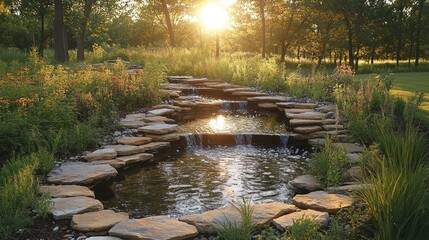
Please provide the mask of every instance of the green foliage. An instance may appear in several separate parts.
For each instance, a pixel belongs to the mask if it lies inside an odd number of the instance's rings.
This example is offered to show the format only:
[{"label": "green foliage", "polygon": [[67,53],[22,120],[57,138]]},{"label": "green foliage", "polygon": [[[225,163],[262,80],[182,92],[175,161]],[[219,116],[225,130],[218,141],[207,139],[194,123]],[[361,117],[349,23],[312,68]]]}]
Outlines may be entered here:
[{"label": "green foliage", "polygon": [[318,231],[320,227],[320,224],[311,219],[306,217],[301,218],[294,221],[293,225],[286,230],[284,238],[281,239],[286,240],[319,240],[324,239],[324,237],[322,233]]},{"label": "green foliage", "polygon": [[238,223],[234,221],[229,221],[229,220],[220,223],[220,227],[216,229],[216,231],[221,239],[228,240],[249,240],[255,232],[255,224],[253,221],[252,215],[254,210],[254,208],[250,201],[244,198],[243,197],[242,202],[233,203],[233,207],[239,211],[242,220]]},{"label": "green foliage", "polygon": [[37,215],[39,216],[43,219],[47,219],[50,215],[52,208],[51,195],[48,193],[42,193],[36,200],[33,207]]},{"label": "green foliage", "polygon": [[348,163],[347,159],[346,150],[340,147],[333,144],[329,137],[327,137],[324,146],[318,151],[312,154],[308,166],[308,172],[314,176],[323,187],[328,187],[337,186],[342,183],[342,174],[344,170]]}]

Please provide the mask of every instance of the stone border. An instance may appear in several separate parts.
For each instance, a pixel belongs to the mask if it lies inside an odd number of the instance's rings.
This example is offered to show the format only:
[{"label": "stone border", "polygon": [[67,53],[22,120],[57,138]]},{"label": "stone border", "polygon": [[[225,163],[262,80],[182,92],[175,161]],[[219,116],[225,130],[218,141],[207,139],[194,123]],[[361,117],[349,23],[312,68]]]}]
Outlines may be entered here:
[{"label": "stone border", "polygon": [[[116,138],[117,145],[108,145],[83,156],[85,162],[76,162],[64,163],[51,171],[47,177],[47,182],[60,185],[42,186],[40,192],[51,192],[53,207],[52,213],[55,219],[71,219],[71,228],[83,232],[88,236],[101,236],[109,234],[113,237],[140,239],[184,239],[197,236],[198,234],[212,231],[223,221],[240,222],[240,213],[233,207],[226,207],[205,212],[201,214],[189,215],[176,220],[163,216],[148,217],[140,219],[129,219],[128,213],[116,213],[110,210],[105,210],[100,201],[94,199],[94,194],[88,187],[117,175],[117,169],[122,168],[134,163],[147,161],[155,157],[151,153],[170,146],[170,142],[179,140],[178,127],[173,119],[192,111],[218,111],[223,102],[206,103],[182,94],[199,92],[210,95],[220,95],[240,100],[257,109],[284,112],[294,130],[292,137],[303,140],[309,140],[309,144],[322,144],[328,134],[338,140],[345,141],[349,139],[343,126],[335,115],[335,105],[293,101],[293,97],[283,96],[272,96],[254,89],[205,78],[194,78],[190,76],[168,76],[169,84],[163,84],[163,91],[173,99],[173,104],[162,104],[154,106],[147,112],[126,115],[119,123],[124,129],[134,129],[133,132],[143,136]],[[254,218],[259,225],[272,223],[282,231],[288,228],[293,220],[305,215],[325,224],[331,214],[335,214],[338,210],[352,205],[352,197],[334,193],[348,190],[350,188],[328,189],[329,193],[322,191],[311,192],[320,189],[311,176],[294,179],[293,185],[301,189],[310,190],[309,194],[297,195],[293,198],[294,205],[275,202],[255,205]],[[349,144],[350,154],[361,150],[360,146]]]}]

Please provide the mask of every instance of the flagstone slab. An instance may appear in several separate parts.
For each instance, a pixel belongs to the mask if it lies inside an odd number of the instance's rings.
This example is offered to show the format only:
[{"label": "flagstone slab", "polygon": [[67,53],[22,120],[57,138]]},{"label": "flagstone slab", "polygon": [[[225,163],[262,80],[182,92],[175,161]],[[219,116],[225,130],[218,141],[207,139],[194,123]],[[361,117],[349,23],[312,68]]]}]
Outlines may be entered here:
[{"label": "flagstone slab", "polygon": [[158,135],[165,134],[173,132],[176,132],[178,129],[178,125],[174,124],[159,124],[155,125],[152,125],[139,128],[139,131],[142,132],[150,134],[154,134]]},{"label": "flagstone slab", "polygon": [[237,96],[249,97],[258,96],[266,96],[267,94],[265,93],[249,91],[235,91],[237,92],[232,92],[232,95]]},{"label": "flagstone slab", "polygon": [[40,186],[39,191],[42,193],[49,193],[52,198],[70,197],[83,196],[94,198],[95,198],[95,196],[93,192],[88,187],[76,185],[54,185],[48,186],[44,185],[46,186]]},{"label": "flagstone slab", "polygon": [[325,105],[323,106],[317,107],[316,109],[317,111],[326,113],[331,112],[335,112],[336,110],[336,105]]},{"label": "flagstone slab", "polygon": [[286,117],[296,119],[300,119],[317,120],[321,120],[326,118],[326,114],[321,113],[317,112],[313,112],[297,113],[298,114],[291,113],[287,112],[289,113],[286,113]]},{"label": "flagstone slab", "polygon": [[170,142],[152,142],[147,144],[138,146],[142,151],[142,152],[149,151],[154,151],[162,148],[169,147],[171,145]]},{"label": "flagstone slab", "polygon": [[[295,114],[310,112],[314,112],[313,111],[312,109],[305,109],[289,108],[284,108],[285,115],[286,114],[290,113]],[[283,108],[279,107],[281,111],[281,109]]]},{"label": "flagstone slab", "polygon": [[120,145],[108,145],[103,147],[106,149],[114,149],[117,153],[118,156],[125,156],[132,155],[143,152],[138,146],[130,145],[122,145],[118,144]]},{"label": "flagstone slab", "polygon": [[93,165],[96,165],[105,164],[109,165],[116,169],[120,169],[120,168],[124,167],[125,163],[124,162],[117,159],[110,159],[106,160],[100,160],[89,162]]},{"label": "flagstone slab", "polygon": [[127,114],[124,119],[124,120],[135,121],[142,121],[145,116],[146,118],[146,113],[135,113],[133,114]]},{"label": "flagstone slab", "polygon": [[327,125],[323,125],[322,127],[327,131],[340,130],[344,130],[344,126],[342,125],[331,124]]},{"label": "flagstone slab", "polygon": [[52,208],[51,212],[56,220],[68,219],[72,218],[73,215],[81,213],[97,211],[103,210],[103,206],[100,201],[93,198],[80,196],[78,197],[56,198],[51,199],[52,204]]},{"label": "flagstone slab", "polygon": [[304,119],[291,119],[289,122],[291,126],[300,126],[313,125],[317,125],[330,124],[335,123],[335,120],[333,119],[318,120]]},{"label": "flagstone slab", "polygon": [[[203,233],[207,233],[211,232],[217,228],[221,227],[228,222],[236,223],[238,226],[242,221],[240,213],[234,206],[230,206],[226,207],[208,211],[201,214],[197,214],[184,216],[178,219],[181,221],[186,222],[197,227],[198,230]],[[266,203],[254,205],[254,210],[252,214],[252,217],[255,223],[260,226],[269,223],[273,219],[278,217],[284,214],[290,213],[299,210],[293,205],[277,202],[272,203]]]},{"label": "flagstone slab", "polygon": [[[274,103],[288,101],[292,98],[288,97],[282,96],[256,96],[258,97],[253,97],[247,98],[248,101],[253,102],[267,102]],[[276,105],[277,107],[277,104]]]},{"label": "flagstone slab", "polygon": [[318,182],[314,176],[310,175],[302,175],[293,179],[291,183],[297,189],[309,192],[320,190],[322,189],[322,185]]},{"label": "flagstone slab", "polygon": [[115,237],[109,236],[94,236],[92,237],[87,238],[84,240],[121,240],[123,239]]},{"label": "flagstone slab", "polygon": [[47,182],[55,184],[68,184],[87,185],[116,176],[118,173],[115,168],[111,166],[106,164],[100,165],[94,165],[89,163],[77,162],[71,162],[67,163],[64,163],[60,166],[52,170],[47,176]]},{"label": "flagstone slab", "polygon": [[146,123],[142,121],[137,120],[123,119],[119,122],[119,125],[124,128],[133,128],[131,129],[142,127],[146,125]]},{"label": "flagstone slab", "polygon": [[155,141],[169,142],[170,141],[178,141],[180,139],[180,135],[177,133],[168,133],[166,134],[158,135],[150,134],[146,134],[146,136],[151,138]]},{"label": "flagstone slab", "polygon": [[331,214],[337,213],[340,209],[350,207],[353,203],[352,199],[351,197],[339,194],[330,194],[324,191],[318,191],[305,194],[300,194],[296,195],[293,199],[293,203],[298,207],[304,209],[312,209],[318,211],[327,212]]},{"label": "flagstone slab", "polygon": [[343,194],[348,195],[355,191],[358,191],[372,187],[372,185],[370,184],[352,184],[350,185],[345,185],[337,187],[329,187],[325,189],[327,191],[325,192],[332,193]]},{"label": "flagstone slab", "polygon": [[147,112],[149,113],[147,114],[151,114],[156,116],[160,116],[169,114],[175,112],[175,110],[174,109],[166,108],[162,108],[160,109],[155,109]]},{"label": "flagstone slab", "polygon": [[160,122],[169,123],[173,123],[176,121],[173,119],[171,119],[164,116],[146,116],[148,117],[144,117],[142,120],[146,122]]},{"label": "flagstone slab", "polygon": [[186,223],[182,222],[169,218],[166,216],[156,216],[139,219],[132,219],[123,221],[117,224],[108,231],[110,235],[126,239],[141,240],[180,240],[189,238],[194,237],[198,235],[197,229],[193,226]]},{"label": "flagstone slab", "polygon": [[117,143],[127,145],[141,145],[146,144],[151,142],[153,140],[149,137],[123,137],[119,139],[118,138]]},{"label": "flagstone slab", "polygon": [[329,214],[326,212],[322,212],[309,209],[308,210],[304,210],[291,213],[285,215],[280,217],[273,220],[273,224],[281,231],[285,231],[286,230],[293,225],[295,221],[305,218],[312,220],[321,224],[321,226],[326,226],[328,223],[329,218]]},{"label": "flagstone slab", "polygon": [[140,153],[133,155],[120,157],[116,158],[116,160],[121,161],[126,165],[133,164],[131,163],[143,162],[151,159],[155,156],[153,154],[147,153]]},{"label": "flagstone slab", "polygon": [[93,152],[88,154],[84,156],[84,160],[85,159],[88,161],[102,160],[111,159],[115,158],[117,156],[117,152],[113,149],[98,149]]},{"label": "flagstone slab", "polygon": [[322,130],[324,129],[320,126],[304,126],[302,127],[298,127],[294,128],[294,132],[304,134],[308,134],[321,131]]},{"label": "flagstone slab", "polygon": [[241,87],[243,88],[231,88],[223,89],[223,92],[228,93],[237,92],[241,91],[242,92],[250,92],[255,91],[251,88],[249,88],[243,87],[245,88]]},{"label": "flagstone slab", "polygon": [[96,232],[105,231],[110,229],[118,223],[129,219],[128,213],[120,212],[117,213],[112,210],[103,210],[101,211],[84,213],[80,214],[73,215],[72,219],[70,224],[72,228],[81,232]]},{"label": "flagstone slab", "polygon": [[258,107],[265,109],[273,109],[277,108],[277,105],[274,103],[260,103],[259,102]]},{"label": "flagstone slab", "polygon": [[164,109],[162,108],[166,109],[164,108],[172,109],[176,111],[180,111],[183,109],[180,107],[168,104],[160,104],[158,105],[152,106],[151,109]]}]

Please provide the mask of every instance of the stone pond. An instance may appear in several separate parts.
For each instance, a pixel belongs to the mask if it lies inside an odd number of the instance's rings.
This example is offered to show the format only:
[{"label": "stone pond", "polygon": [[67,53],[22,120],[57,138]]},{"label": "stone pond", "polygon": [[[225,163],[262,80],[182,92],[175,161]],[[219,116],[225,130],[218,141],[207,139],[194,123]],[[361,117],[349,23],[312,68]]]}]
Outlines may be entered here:
[{"label": "stone pond", "polygon": [[[303,215],[309,216],[323,224],[327,223],[330,214],[334,214],[340,209],[352,205],[352,200],[349,196],[335,193],[355,189],[357,185],[346,185],[339,189],[331,189],[330,193],[323,191],[311,176],[293,179],[303,173],[308,156],[314,149],[313,145],[323,143],[327,135],[332,136],[347,147],[349,154],[355,158],[363,150],[360,146],[347,143],[348,137],[335,112],[335,106],[331,104],[303,102],[288,96],[272,96],[254,89],[226,83],[219,80],[181,76],[171,76],[161,89],[171,98],[168,102],[153,107],[148,111],[129,114],[118,123],[125,129],[122,133],[115,136],[113,141],[92,152],[87,153],[80,159],[59,164],[47,177],[48,185],[42,186],[41,191],[51,193],[53,205],[52,213],[55,219],[71,219],[71,228],[90,236],[99,236],[101,240],[116,237],[124,239],[186,239],[211,232],[224,221],[240,221],[239,213],[229,202],[242,198],[250,199],[255,205],[253,216],[256,224],[272,224],[282,231]],[[296,189],[310,194],[295,195]]]}]

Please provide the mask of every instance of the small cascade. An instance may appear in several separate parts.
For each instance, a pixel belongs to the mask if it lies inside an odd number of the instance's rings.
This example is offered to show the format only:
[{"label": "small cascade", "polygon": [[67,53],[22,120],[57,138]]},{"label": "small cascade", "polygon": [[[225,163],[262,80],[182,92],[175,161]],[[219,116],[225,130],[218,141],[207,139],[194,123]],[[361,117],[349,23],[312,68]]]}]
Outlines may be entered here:
[{"label": "small cascade", "polygon": [[198,95],[198,89],[194,87],[192,89],[192,95],[194,96]]},{"label": "small cascade", "polygon": [[246,143],[246,145],[252,145],[252,139],[253,135],[251,134],[244,134]]},{"label": "small cascade", "polygon": [[246,101],[242,101],[238,103],[239,109],[238,107],[238,111],[243,112],[247,111],[248,109],[248,102]]},{"label": "small cascade", "polygon": [[185,143],[187,147],[192,146],[202,146],[203,142],[203,138],[202,134],[188,134],[183,136],[185,140]]},{"label": "small cascade", "polygon": [[286,148],[288,145],[289,136],[287,135],[279,135],[279,137],[281,141],[282,142],[284,147]]},{"label": "small cascade", "polygon": [[235,144],[238,145],[251,145],[252,143],[252,136],[253,138],[252,134],[237,134],[235,135],[234,136]]},{"label": "small cascade", "polygon": [[231,109],[231,102],[227,101],[223,101],[225,102],[222,102],[221,106],[221,110],[224,111],[230,111]]}]

